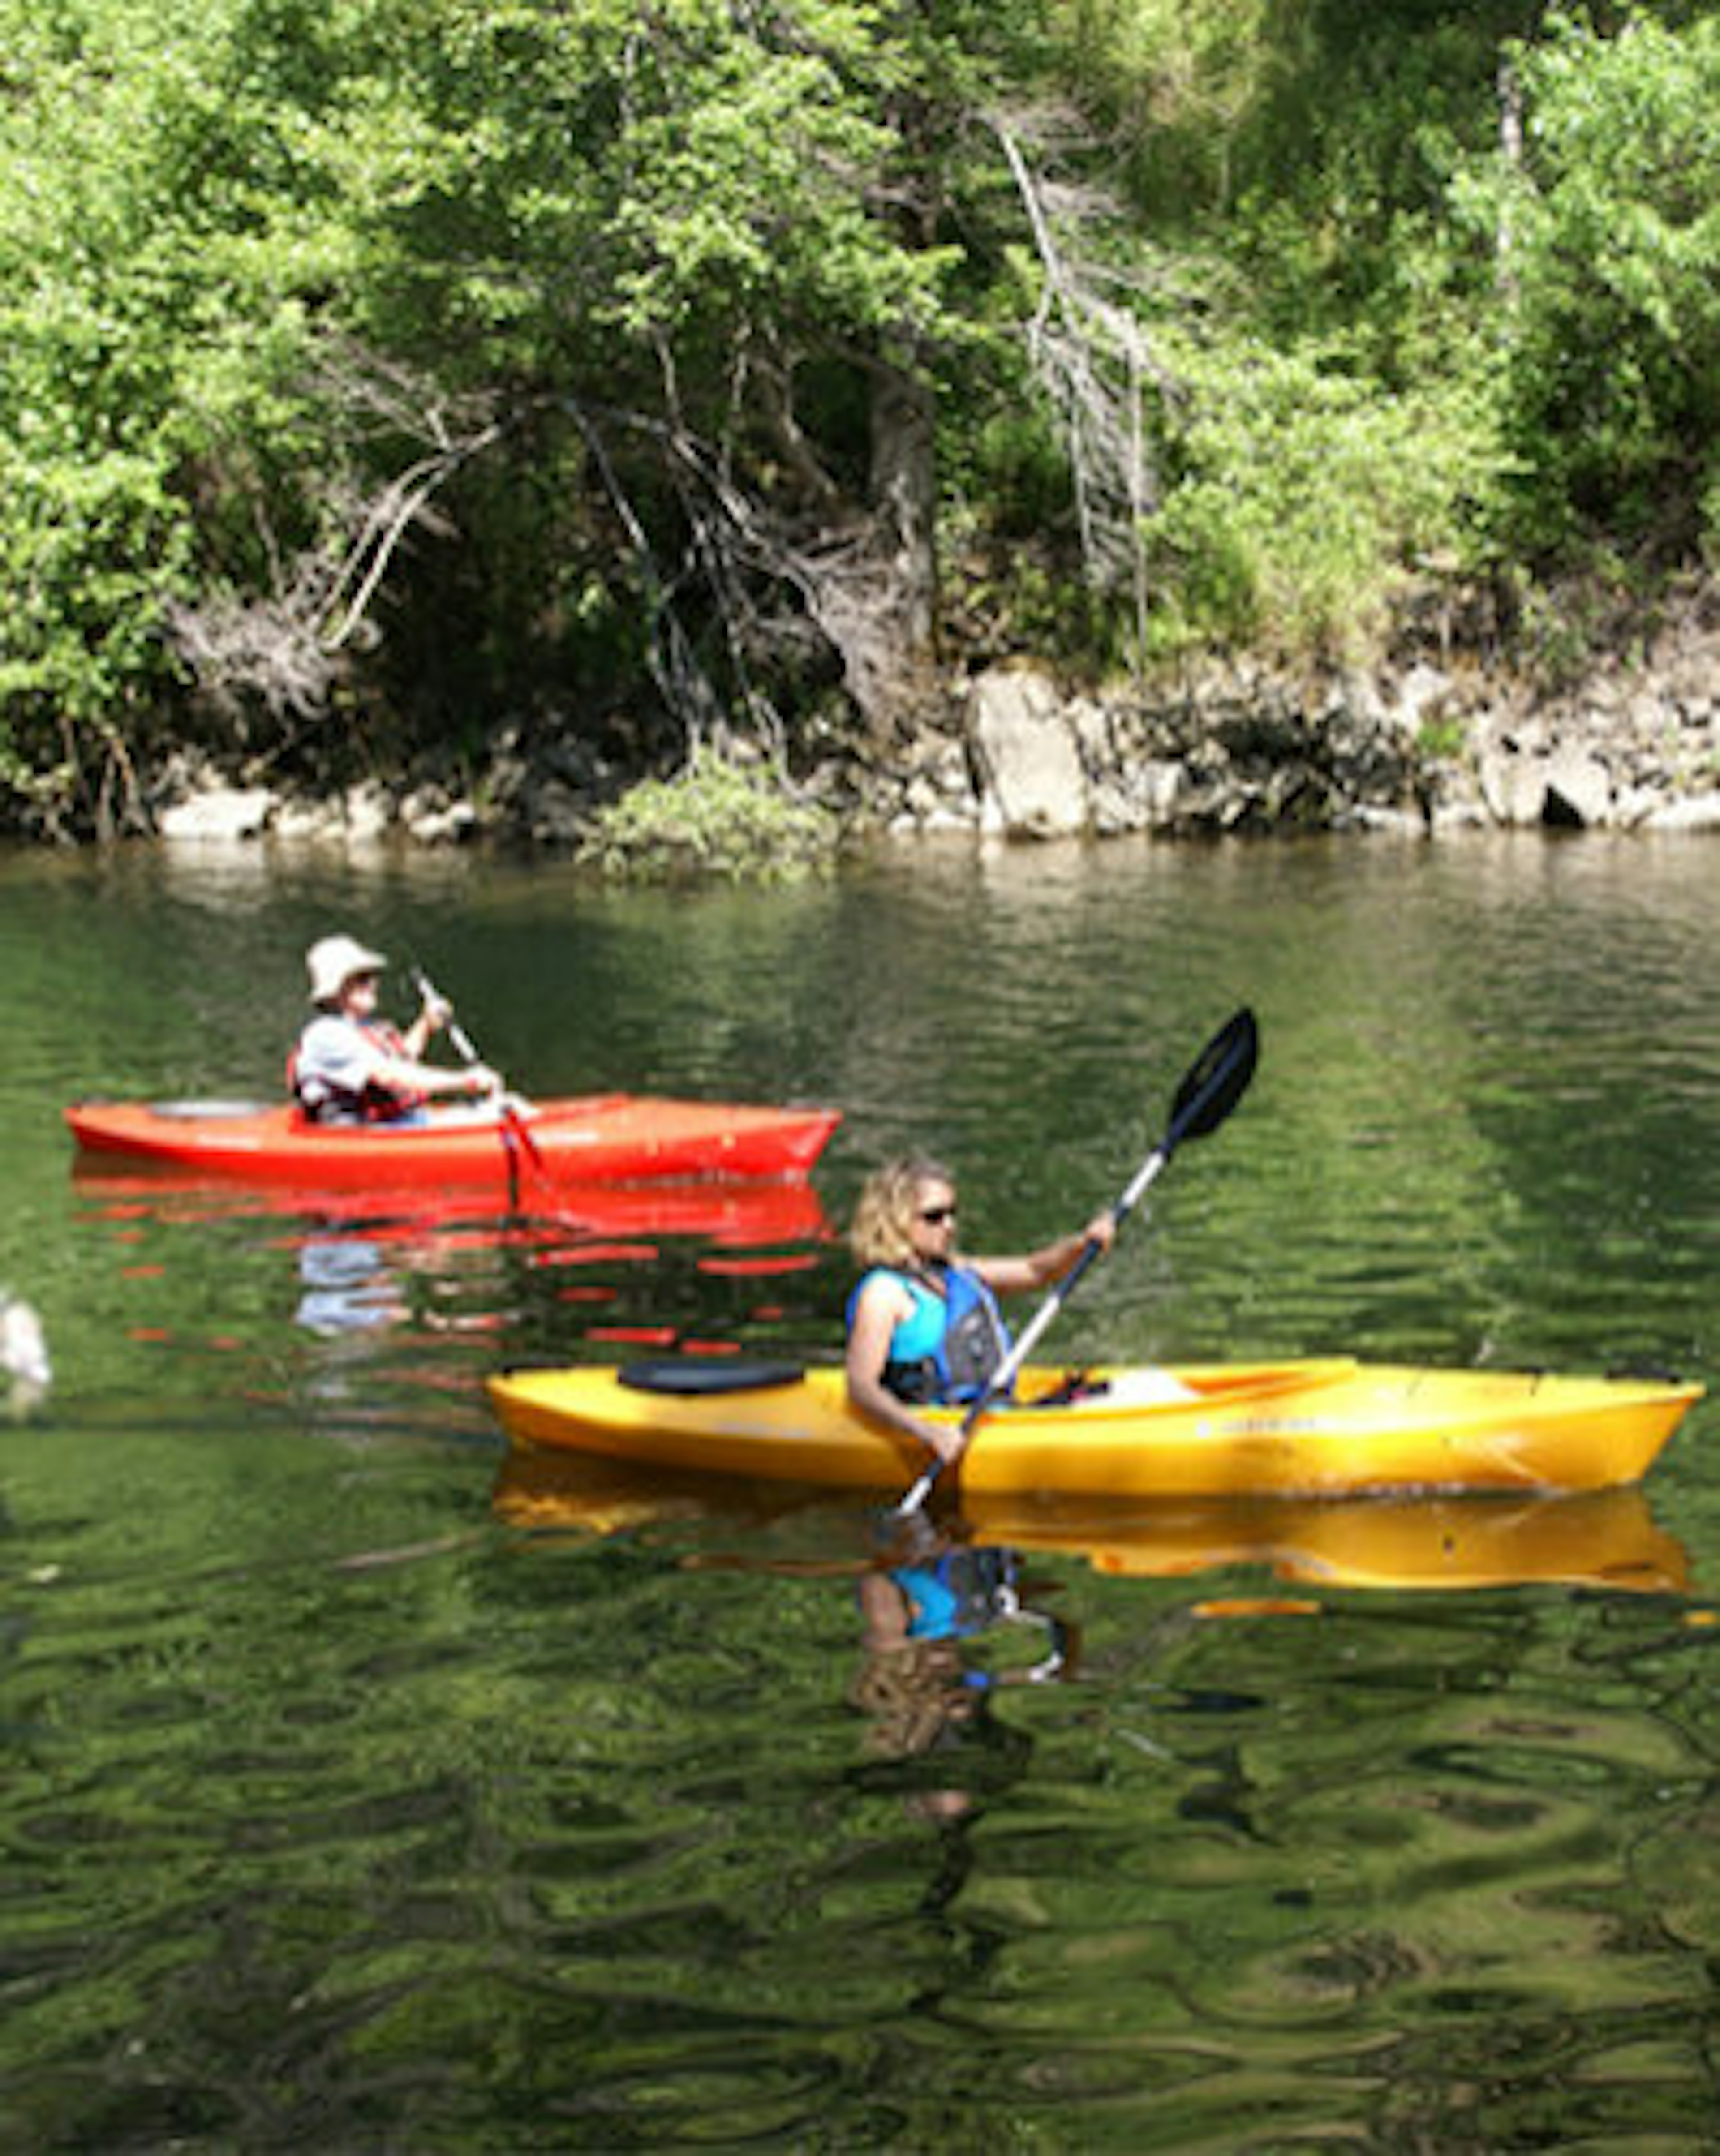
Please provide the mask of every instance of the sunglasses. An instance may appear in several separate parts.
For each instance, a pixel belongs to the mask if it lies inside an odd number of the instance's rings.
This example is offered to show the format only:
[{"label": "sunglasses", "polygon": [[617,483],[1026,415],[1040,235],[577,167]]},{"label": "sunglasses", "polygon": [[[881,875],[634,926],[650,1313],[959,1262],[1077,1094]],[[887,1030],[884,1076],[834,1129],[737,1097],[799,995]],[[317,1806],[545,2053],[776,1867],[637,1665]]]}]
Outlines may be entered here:
[{"label": "sunglasses", "polygon": [[952,1203],[948,1204],[922,1209],[916,1217],[922,1222],[930,1225],[940,1225],[954,1219],[958,1213],[958,1206]]}]

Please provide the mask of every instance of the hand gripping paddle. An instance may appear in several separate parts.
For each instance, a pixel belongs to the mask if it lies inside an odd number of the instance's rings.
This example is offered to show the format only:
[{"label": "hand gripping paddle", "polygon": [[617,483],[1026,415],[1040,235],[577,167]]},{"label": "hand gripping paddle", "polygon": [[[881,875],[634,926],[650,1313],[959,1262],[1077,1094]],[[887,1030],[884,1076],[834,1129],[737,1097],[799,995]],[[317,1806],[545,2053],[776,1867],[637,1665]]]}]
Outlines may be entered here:
[{"label": "hand gripping paddle", "polygon": [[[457,1019],[452,1004],[439,993],[422,968],[414,965],[410,974],[422,1002],[437,1010],[457,1053],[469,1067],[477,1065],[482,1060],[473,1042]],[[516,1142],[522,1147],[528,1159],[541,1174],[547,1173],[543,1156],[513,1096],[505,1091],[497,1096],[497,1108],[511,1171]]]}]

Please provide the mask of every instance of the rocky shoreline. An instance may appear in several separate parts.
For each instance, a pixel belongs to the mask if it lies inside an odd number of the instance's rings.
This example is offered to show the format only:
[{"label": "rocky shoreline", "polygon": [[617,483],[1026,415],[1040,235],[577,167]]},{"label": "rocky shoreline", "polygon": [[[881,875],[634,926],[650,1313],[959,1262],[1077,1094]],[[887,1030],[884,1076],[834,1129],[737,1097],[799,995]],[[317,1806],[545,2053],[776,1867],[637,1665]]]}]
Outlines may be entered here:
[{"label": "rocky shoreline", "polygon": [[[1720,829],[1720,627],[1692,606],[1630,659],[1610,654],[1556,690],[1471,660],[1417,656],[1401,665],[1293,675],[1247,660],[1215,661],[1149,689],[1075,691],[1030,659],[986,667],[948,696],[945,717],[890,751],[834,756],[804,782],[849,835],[964,832],[1023,839],[1139,833],[1180,837],[1295,830],[1395,830],[1434,836],[1465,829],[1539,827],[1663,831]],[[560,851],[578,847],[595,806],[617,792],[619,775],[571,757],[565,741],[530,744],[508,729],[494,740],[480,782],[375,781],[315,800],[186,766],[172,774],[156,813],[159,835],[172,843],[275,841],[447,846],[483,839]]]}]

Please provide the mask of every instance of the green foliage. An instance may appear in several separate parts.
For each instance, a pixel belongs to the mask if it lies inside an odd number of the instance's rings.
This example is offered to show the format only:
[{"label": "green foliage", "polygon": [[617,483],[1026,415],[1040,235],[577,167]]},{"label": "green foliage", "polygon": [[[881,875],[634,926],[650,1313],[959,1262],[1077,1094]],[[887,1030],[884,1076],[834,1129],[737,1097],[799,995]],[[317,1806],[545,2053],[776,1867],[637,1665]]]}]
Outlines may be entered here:
[{"label": "green foliage", "polygon": [[831,865],[839,834],[834,817],[814,803],[795,798],[784,782],[761,768],[706,752],[675,778],[644,780],[597,814],[580,856],[610,874],[641,880],[711,878],[768,882],[794,880]]},{"label": "green foliage", "polygon": [[1463,718],[1445,715],[1424,720],[1417,729],[1415,744],[1418,754],[1425,761],[1455,762],[1463,756],[1468,743],[1468,731]]},{"label": "green foliage", "polygon": [[1117,127],[1135,196],[1157,223],[1167,216],[1183,221],[1223,211],[1232,200],[1240,137],[1249,114],[1259,110],[1282,65],[1267,0],[1062,0],[1048,9],[1065,71]]},{"label": "green foliage", "polygon": [[0,706],[36,783],[15,789],[38,803],[111,785],[114,769],[146,747],[182,685],[165,628],[168,607],[214,579],[267,579],[270,544],[259,536],[259,508],[285,524],[280,479],[323,440],[294,381],[304,365],[304,316],[292,280],[332,274],[328,250],[293,245],[290,196],[277,192],[282,149],[274,114],[233,43],[234,23],[218,11],[143,12],[114,0],[69,0],[47,18],[13,0],[0,0],[0,46],[18,65],[18,85],[0,109],[0,572],[11,596],[0,640]]},{"label": "green foliage", "polygon": [[[757,385],[792,383],[802,368],[863,378],[876,357],[964,336],[943,295],[954,253],[912,214],[937,145],[913,138],[944,74],[972,81],[990,38],[970,10],[956,11],[970,54],[929,18],[904,27],[863,0],[808,0],[788,18],[671,0],[644,14],[616,0],[547,8],[531,0],[347,0],[319,9],[296,0],[66,0],[49,15],[0,0],[0,256],[7,336],[0,366],[0,563],[16,594],[0,653],[0,710],[28,759],[42,764],[67,730],[99,744],[116,712],[136,742],[157,711],[182,729],[185,687],[167,629],[176,603],[305,601],[354,547],[382,546],[391,506],[449,439],[452,414],[495,415],[484,472],[457,475],[439,496],[458,520],[464,572],[451,583],[429,546],[388,549],[395,635],[439,725],[445,656],[491,704],[510,695],[510,653],[547,679],[572,616],[560,592],[588,592],[598,567],[633,613],[603,653],[580,605],[572,658],[616,672],[604,698],[640,694],[639,617],[657,601],[639,584],[606,480],[556,444],[545,417],[578,406],[614,414],[609,454],[644,531],[670,560],[686,542],[671,444],[720,445],[737,480],[771,486]],[[850,397],[819,397],[846,431],[827,444],[802,432],[809,462],[865,470]],[[541,483],[546,445],[569,483],[552,506]],[[374,697],[388,660],[357,668]]]},{"label": "green foliage", "polygon": [[1581,13],[1555,13],[1543,42],[1517,53],[1526,121],[1522,163],[1494,162],[1471,172],[1457,192],[1463,212],[1499,249],[1505,442],[1517,467],[1512,531],[1519,544],[1543,554],[1566,554],[1599,536],[1677,556],[1720,532],[1720,20],[1704,12],[1678,28],[1630,9],[1616,31],[1602,32]]},{"label": "green foliage", "polygon": [[[1103,308],[1144,334],[1153,362],[1139,393],[1158,502],[1144,532],[1153,649],[1224,639],[1307,653],[1363,647],[1430,554],[1474,567],[1720,552],[1720,17],[1699,7],[1543,12],[1540,0],[798,0],[792,9],[606,0],[0,0],[0,788],[44,821],[92,821],[152,758],[190,733],[264,754],[308,724],[472,743],[495,714],[571,712],[657,750],[665,608],[724,700],[740,705],[748,668],[819,685],[805,636],[748,639],[792,610],[727,593],[710,564],[715,521],[750,565],[766,529],[815,547],[883,506],[875,387],[891,372],[933,396],[951,598],[993,647],[1025,639],[1096,666],[1135,639],[1134,591],[1086,585],[1065,437],[1021,356],[1050,275],[988,115],[1057,116],[1021,139],[1072,219]],[[321,636],[373,570],[372,644],[346,649],[341,697],[308,712],[194,696],[174,629],[189,610],[299,608],[303,634]],[[1500,149],[1502,57],[1522,94],[1522,155]],[[418,521],[389,518],[434,467]]]},{"label": "green foliage", "polygon": [[977,430],[971,468],[964,475],[968,487],[986,501],[991,530],[1008,539],[1019,540],[1045,530],[1049,523],[1067,521],[1071,510],[1071,484],[1067,457],[1042,412],[1026,400],[988,415]]},{"label": "green foliage", "polygon": [[1155,647],[1167,652],[1195,642],[1265,645],[1288,654],[1359,656],[1385,627],[1391,603],[1424,556],[1474,544],[1470,521],[1492,485],[1485,398],[1461,385],[1397,398],[1343,368],[1337,355],[1316,349],[1275,352],[1243,338],[1189,350],[1179,360],[1189,408],[1174,436],[1175,475],[1148,534],[1161,600],[1153,620]]}]

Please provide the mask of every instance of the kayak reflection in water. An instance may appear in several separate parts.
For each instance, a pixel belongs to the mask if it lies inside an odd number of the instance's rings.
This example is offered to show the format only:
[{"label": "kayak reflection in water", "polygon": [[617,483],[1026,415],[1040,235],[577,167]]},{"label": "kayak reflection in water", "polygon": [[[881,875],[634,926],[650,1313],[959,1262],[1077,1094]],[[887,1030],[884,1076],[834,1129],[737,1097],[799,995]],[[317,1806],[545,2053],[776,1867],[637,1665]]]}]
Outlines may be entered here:
[{"label": "kayak reflection in water", "polygon": [[[1023,1584],[1016,1554],[1005,1548],[973,1547],[931,1533],[921,1521],[905,1547],[858,1582],[864,1658],[850,1692],[850,1702],[869,1718],[866,1752],[876,1762],[924,1762],[934,1779],[923,1784],[916,1775],[916,1809],[931,1817],[952,1819],[966,1815],[978,1801],[988,1759],[1017,1772],[1031,1740],[993,1719],[987,1708],[998,1689],[1050,1681],[1068,1673],[1075,1650],[1074,1635],[1061,1620],[1024,1602],[1023,1593],[1044,1591]],[[979,1661],[973,1646],[983,1635],[1017,1625],[1032,1628],[1032,1660],[1006,1661],[1000,1649]]]},{"label": "kayak reflection in water", "polygon": [[377,1017],[379,977],[388,961],[346,935],[320,939],[306,953],[311,1000],[316,1008],[289,1060],[290,1086],[308,1118],[322,1124],[421,1122],[431,1097],[485,1098],[502,1091],[496,1073],[475,1062],[454,1070],[424,1060],[429,1041],[449,1023],[450,1007],[429,996],[404,1033]]},{"label": "kayak reflection in water", "polygon": [[864,1414],[916,1440],[947,1466],[958,1460],[967,1440],[960,1429],[936,1426],[914,1413],[915,1407],[971,1403],[978,1398],[1009,1354],[1009,1340],[996,1297],[1050,1286],[1071,1270],[1090,1241],[1108,1251],[1116,1231],[1108,1208],[1081,1229],[1021,1256],[965,1257],[957,1253],[958,1199],[952,1174],[933,1159],[912,1158],[889,1163],[874,1172],[862,1188],[850,1231],[850,1247],[863,1274],[849,1302],[846,1366],[848,1398]]}]

